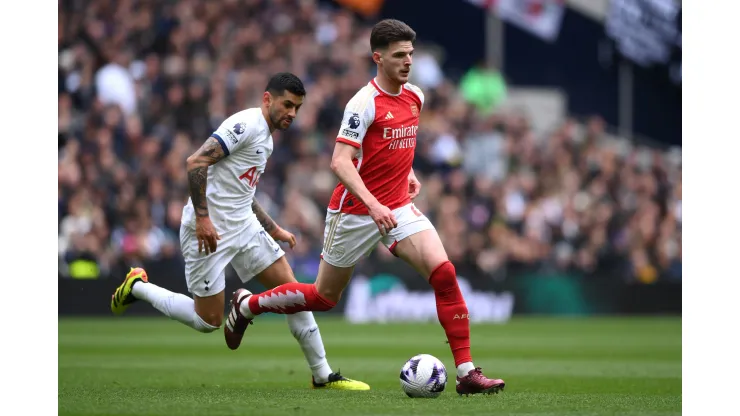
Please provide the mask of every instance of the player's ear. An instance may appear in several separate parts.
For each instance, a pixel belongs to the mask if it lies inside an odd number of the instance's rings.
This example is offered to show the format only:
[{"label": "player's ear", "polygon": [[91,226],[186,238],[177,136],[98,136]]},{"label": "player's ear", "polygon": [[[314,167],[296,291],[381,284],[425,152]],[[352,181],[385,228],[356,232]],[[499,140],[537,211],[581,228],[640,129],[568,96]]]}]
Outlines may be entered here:
[{"label": "player's ear", "polygon": [[263,94],[263,104],[268,107],[271,105],[272,101],[272,96],[270,92],[269,91],[265,91]]},{"label": "player's ear", "polygon": [[378,64],[380,63],[382,56],[380,52],[378,51],[373,51],[372,58],[375,63]]}]

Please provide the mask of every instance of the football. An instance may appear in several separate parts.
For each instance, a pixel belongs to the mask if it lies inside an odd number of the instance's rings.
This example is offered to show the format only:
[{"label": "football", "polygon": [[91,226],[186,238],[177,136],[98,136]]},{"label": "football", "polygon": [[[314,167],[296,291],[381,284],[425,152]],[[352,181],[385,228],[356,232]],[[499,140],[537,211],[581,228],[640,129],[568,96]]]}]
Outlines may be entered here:
[{"label": "football", "polygon": [[400,382],[403,390],[410,398],[436,398],[444,391],[447,380],[447,374],[444,364],[434,356],[426,354],[419,354],[409,359],[403,366],[400,373]]}]

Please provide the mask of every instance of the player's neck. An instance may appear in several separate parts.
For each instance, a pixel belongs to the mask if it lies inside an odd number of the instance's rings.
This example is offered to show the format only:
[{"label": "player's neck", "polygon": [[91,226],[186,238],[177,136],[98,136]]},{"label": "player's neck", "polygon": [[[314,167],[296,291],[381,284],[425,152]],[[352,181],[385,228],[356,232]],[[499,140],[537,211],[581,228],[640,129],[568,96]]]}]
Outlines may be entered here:
[{"label": "player's neck", "polygon": [[375,78],[376,83],[383,91],[393,95],[397,95],[401,93],[402,89],[402,84],[398,83],[392,81],[386,77],[380,74],[378,74]]},{"label": "player's neck", "polygon": [[272,134],[276,129],[276,128],[272,123],[269,116],[268,110],[263,106],[262,105],[261,110],[262,114],[269,128],[270,134]]}]

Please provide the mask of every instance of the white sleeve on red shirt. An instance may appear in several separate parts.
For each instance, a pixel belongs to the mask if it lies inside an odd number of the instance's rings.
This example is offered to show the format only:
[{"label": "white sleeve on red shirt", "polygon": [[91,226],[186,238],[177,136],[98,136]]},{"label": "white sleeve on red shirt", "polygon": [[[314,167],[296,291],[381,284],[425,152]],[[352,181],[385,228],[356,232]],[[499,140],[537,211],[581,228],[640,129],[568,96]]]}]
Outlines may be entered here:
[{"label": "white sleeve on red shirt", "polygon": [[375,117],[375,102],[374,98],[377,92],[372,85],[368,85],[357,92],[353,98],[346,105],[341,125],[337,137],[337,141],[351,145],[355,147],[360,148],[368,129],[372,123]]}]

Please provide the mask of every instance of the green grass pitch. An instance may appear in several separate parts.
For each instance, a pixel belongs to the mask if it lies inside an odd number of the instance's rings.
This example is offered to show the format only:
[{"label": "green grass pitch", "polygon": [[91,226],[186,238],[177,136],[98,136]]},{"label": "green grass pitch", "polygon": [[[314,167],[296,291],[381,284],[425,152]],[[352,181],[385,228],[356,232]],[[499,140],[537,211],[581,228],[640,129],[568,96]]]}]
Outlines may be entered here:
[{"label": "green grass pitch", "polygon": [[454,377],[438,399],[407,399],[399,385],[399,371],[406,360],[419,352],[439,357],[453,376],[455,367],[441,328],[436,324],[352,325],[335,318],[316,314],[332,367],[347,376],[368,382],[373,390],[366,392],[310,390],[310,374],[301,352],[282,317],[262,318],[249,328],[239,351],[228,351],[221,332],[200,334],[174,321],[158,318],[139,318],[59,319],[59,362],[58,407],[60,415],[244,415],[426,415],[681,415],[681,318],[517,318],[504,325],[471,325],[474,362],[488,375],[503,378],[508,385],[500,395],[460,397],[454,392]]}]

